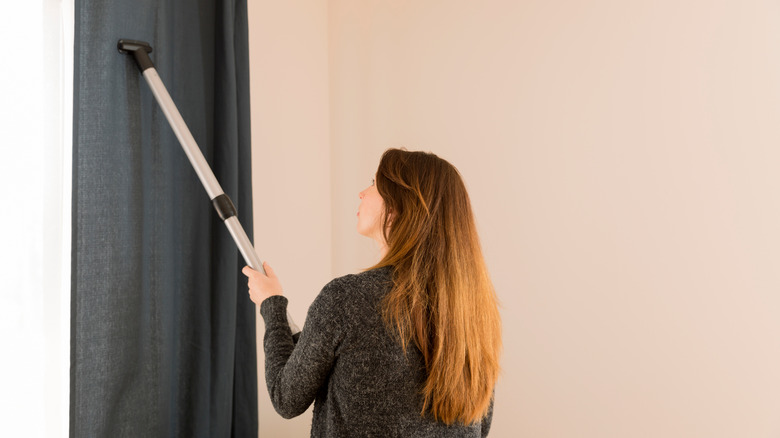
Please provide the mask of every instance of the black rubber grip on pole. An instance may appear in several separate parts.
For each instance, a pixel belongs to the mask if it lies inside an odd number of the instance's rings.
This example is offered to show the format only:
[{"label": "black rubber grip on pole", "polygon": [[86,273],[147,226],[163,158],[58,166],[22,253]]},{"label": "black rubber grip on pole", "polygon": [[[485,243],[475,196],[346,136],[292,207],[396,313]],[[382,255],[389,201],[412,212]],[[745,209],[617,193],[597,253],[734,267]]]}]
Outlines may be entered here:
[{"label": "black rubber grip on pole", "polygon": [[132,54],[140,71],[142,72],[149,68],[155,67],[147,54],[152,52],[152,48],[147,42],[132,40],[120,39],[117,44],[119,52],[125,54]]},{"label": "black rubber grip on pole", "polygon": [[224,193],[212,199],[212,204],[222,220],[224,221],[233,216],[236,216],[237,212],[235,207],[231,199]]}]

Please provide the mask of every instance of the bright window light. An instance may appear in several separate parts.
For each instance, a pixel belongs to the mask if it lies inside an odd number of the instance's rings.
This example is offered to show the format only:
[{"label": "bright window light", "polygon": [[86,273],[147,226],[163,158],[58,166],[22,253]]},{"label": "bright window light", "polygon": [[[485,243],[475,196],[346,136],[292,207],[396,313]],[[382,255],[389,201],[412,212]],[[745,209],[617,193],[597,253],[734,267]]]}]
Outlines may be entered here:
[{"label": "bright window light", "polygon": [[72,124],[73,0],[57,1],[6,2],[0,9],[0,40],[5,41],[0,79],[0,152],[0,183],[4,189],[4,206],[0,226],[0,333],[4,353],[1,367],[2,391],[0,398],[0,436],[64,437],[68,435],[69,398],[70,286],[70,244]]}]

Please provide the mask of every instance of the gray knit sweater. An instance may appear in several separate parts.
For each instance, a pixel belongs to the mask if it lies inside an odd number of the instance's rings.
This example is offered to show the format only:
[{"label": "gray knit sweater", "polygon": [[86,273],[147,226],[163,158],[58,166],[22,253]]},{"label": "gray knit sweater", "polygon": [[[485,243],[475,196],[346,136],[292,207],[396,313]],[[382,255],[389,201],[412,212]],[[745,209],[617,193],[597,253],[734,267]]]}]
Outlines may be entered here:
[{"label": "gray knit sweater", "polygon": [[389,290],[392,283],[390,266],[335,279],[325,286],[310,307],[300,337],[293,338],[286,317],[287,297],[274,295],[261,302],[261,314],[265,322],[264,348],[265,352],[265,376],[270,397],[277,412],[284,418],[291,418],[301,414],[315,401],[311,437],[483,437],[487,435],[492,417],[492,404],[488,416],[480,423],[468,426],[456,424],[449,426],[420,415],[422,402],[419,392],[425,377],[422,355],[416,347],[410,347],[407,356],[386,329],[379,310],[381,299]]}]

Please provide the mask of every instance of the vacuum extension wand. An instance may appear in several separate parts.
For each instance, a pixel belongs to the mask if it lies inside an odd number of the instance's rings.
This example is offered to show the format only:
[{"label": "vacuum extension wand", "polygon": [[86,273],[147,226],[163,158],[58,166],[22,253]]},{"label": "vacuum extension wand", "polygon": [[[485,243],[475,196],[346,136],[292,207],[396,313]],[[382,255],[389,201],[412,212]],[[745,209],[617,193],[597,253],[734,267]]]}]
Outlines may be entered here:
[{"label": "vacuum extension wand", "polygon": [[[231,234],[247,265],[266,274],[262,264],[238,219],[235,207],[231,200],[223,191],[207,162],[166,89],[148,55],[153,50],[147,42],[119,39],[118,44],[119,53],[132,55],[179,141],[210,198],[215,209]],[[301,331],[292,319],[288,311],[287,318],[291,330],[294,336]]]}]

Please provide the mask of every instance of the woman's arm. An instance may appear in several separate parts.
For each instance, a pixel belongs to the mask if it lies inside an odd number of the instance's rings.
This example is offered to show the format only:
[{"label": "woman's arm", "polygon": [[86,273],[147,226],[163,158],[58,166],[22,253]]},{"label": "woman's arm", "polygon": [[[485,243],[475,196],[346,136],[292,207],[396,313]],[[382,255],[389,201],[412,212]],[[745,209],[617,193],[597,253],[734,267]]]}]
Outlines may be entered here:
[{"label": "woman's arm", "polygon": [[[247,266],[243,268],[242,272],[249,278],[248,282],[250,298],[255,304],[260,305],[266,299],[271,296],[278,295],[282,295],[282,289],[280,281],[273,270],[267,262],[263,262],[263,267],[266,273],[266,275]],[[293,344],[296,344],[300,336],[300,331],[292,335]]]},{"label": "woman's arm", "polygon": [[272,403],[277,412],[284,418],[292,418],[304,412],[313,402],[318,391],[326,382],[336,357],[336,350],[344,336],[343,310],[336,300],[338,292],[328,285],[322,291],[309,308],[305,324],[297,343],[294,343],[286,317],[287,299],[283,296],[272,296],[262,301],[260,312],[266,323],[264,341],[266,383]]}]

